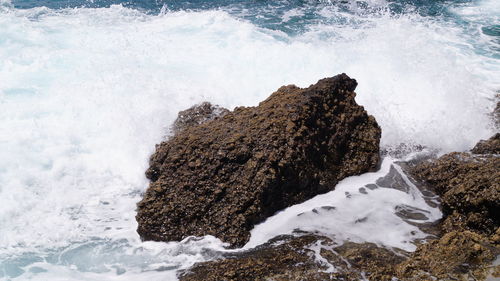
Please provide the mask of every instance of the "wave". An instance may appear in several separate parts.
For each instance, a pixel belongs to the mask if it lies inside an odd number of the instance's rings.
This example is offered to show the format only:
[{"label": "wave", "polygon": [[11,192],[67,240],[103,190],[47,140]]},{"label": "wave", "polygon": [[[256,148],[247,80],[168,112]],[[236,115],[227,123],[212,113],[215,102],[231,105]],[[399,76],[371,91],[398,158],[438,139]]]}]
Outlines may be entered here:
[{"label": "wave", "polygon": [[[169,271],[209,258],[223,244],[211,237],[171,244],[141,243],[135,231],[135,204],[148,184],[143,175],[155,144],[161,141],[178,111],[205,100],[230,108],[241,105],[255,105],[284,83],[308,86],[320,78],[345,72],[358,80],[357,101],[376,117],[383,130],[382,145],[391,148],[402,143],[417,144],[444,152],[469,149],[478,139],[489,137],[493,130],[488,114],[493,107],[495,94],[500,87],[500,65],[492,50],[496,41],[480,32],[484,23],[471,20],[470,26],[480,33],[466,32],[462,26],[439,17],[429,17],[414,13],[398,14],[379,12],[371,14],[350,13],[326,7],[314,12],[323,18],[337,18],[331,21],[320,20],[301,23],[301,32],[289,32],[238,16],[221,9],[198,11],[169,11],[153,14],[117,5],[106,8],[80,8],[52,9],[44,7],[17,10],[9,1],[0,2],[0,138],[0,232],[0,258],[5,261],[0,266],[0,276],[25,279],[49,275],[51,280],[61,274],[66,279],[104,280],[101,273],[111,270],[109,279],[126,278],[143,271],[151,272],[140,277],[154,281],[156,270]],[[304,9],[296,9],[282,15],[279,21],[294,22],[303,17]],[[474,17],[474,7],[465,5],[452,11],[459,17]],[[123,257],[101,267],[90,262],[114,257]],[[136,262],[130,253],[143,251]],[[126,274],[119,269],[118,263],[126,267]],[[148,264],[145,269],[137,264]]]}]

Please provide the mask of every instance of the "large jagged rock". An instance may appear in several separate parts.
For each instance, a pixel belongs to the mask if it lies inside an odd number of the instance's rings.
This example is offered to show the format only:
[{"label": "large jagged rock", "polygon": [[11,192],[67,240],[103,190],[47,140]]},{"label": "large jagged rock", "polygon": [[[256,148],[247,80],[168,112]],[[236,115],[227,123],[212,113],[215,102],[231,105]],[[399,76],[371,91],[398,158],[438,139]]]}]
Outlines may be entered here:
[{"label": "large jagged rock", "polygon": [[334,189],[338,181],[348,176],[360,174],[375,169],[379,161],[379,142],[381,131],[374,118],[368,115],[362,106],[356,105],[354,90],[358,83],[344,74],[324,79],[304,90],[295,86],[284,86],[256,107],[240,107],[220,118],[186,128],[158,146],[151,158],[147,175],[151,183],[142,200],[138,204],[138,231],[142,239],[161,241],[180,240],[188,236],[214,235],[232,246],[242,246],[249,238],[249,232],[255,224],[272,215],[277,211]]}]

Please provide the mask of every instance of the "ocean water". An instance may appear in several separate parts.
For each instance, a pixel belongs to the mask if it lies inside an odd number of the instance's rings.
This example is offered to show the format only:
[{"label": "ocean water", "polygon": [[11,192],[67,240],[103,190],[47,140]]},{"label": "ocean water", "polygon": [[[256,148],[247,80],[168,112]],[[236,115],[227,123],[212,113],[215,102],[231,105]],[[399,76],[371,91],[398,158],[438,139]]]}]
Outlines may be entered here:
[{"label": "ocean water", "polygon": [[[389,150],[402,144],[424,146],[424,154],[466,150],[495,131],[490,115],[500,88],[500,0],[370,0],[362,1],[278,0],[274,1],[198,0],[194,1],[164,0],[121,1],[117,0],[0,0],[0,280],[176,280],[176,272],[197,262],[212,259],[224,251],[224,244],[215,237],[192,237],[180,242],[141,242],[136,232],[135,205],[148,185],[144,172],[155,144],[163,140],[178,111],[202,101],[208,101],[230,108],[241,105],[256,105],[281,85],[292,84],[305,87],[324,77],[344,72],[358,80],[357,99],[382,126],[382,147]],[[246,248],[264,243],[275,235],[291,233],[296,229],[321,232],[337,241],[373,242],[383,246],[414,250],[414,242],[429,236],[414,225],[438,220],[441,214],[433,196],[420,191],[400,169],[396,158],[386,157],[379,172],[344,179],[335,190],[283,211],[256,227]],[[386,178],[398,179],[399,189],[387,183]],[[408,212],[418,214],[412,220],[402,215]]]}]

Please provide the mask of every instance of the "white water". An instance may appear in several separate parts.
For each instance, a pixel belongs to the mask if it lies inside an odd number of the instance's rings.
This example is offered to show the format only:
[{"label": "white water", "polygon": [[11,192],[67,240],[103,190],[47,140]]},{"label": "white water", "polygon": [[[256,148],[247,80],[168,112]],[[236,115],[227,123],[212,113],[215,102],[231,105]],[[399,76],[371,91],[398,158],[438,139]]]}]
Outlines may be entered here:
[{"label": "white water", "polygon": [[[500,68],[498,62],[475,53],[471,39],[452,26],[413,15],[397,18],[378,16],[355,28],[321,25],[311,27],[311,31],[297,37],[292,37],[238,20],[222,11],[176,12],[153,16],[118,6],[100,9],[71,9],[54,11],[44,8],[17,10],[0,3],[0,278],[47,280],[163,280],[174,277],[176,267],[186,268],[194,262],[212,257],[223,245],[213,237],[181,243],[141,243],[135,231],[135,204],[148,184],[144,176],[148,158],[179,110],[205,99],[229,108],[239,105],[255,105],[284,83],[307,86],[320,78],[345,72],[359,81],[357,101],[376,117],[383,130],[382,145],[389,146],[405,142],[421,144],[444,151],[464,150],[492,133],[486,113],[492,109],[492,97],[500,86]],[[410,225],[403,225],[390,239],[377,238],[375,242],[388,246],[408,247]],[[251,246],[263,242],[270,236],[300,222],[278,228],[260,226],[253,233]],[[391,192],[398,199],[408,200],[408,195]],[[394,223],[392,215],[389,220],[380,219],[383,226]],[[373,204],[383,204],[372,194]],[[361,239],[357,233],[351,233],[354,240]]]},{"label": "white water", "polygon": [[[414,211],[424,216],[419,220],[409,220],[418,223],[434,222],[442,216],[438,208],[429,206],[425,201],[425,197],[415,185],[409,181],[396,164],[392,160],[386,158],[383,162],[380,170],[376,172],[348,178],[340,182],[332,192],[317,196],[301,204],[294,205],[278,213],[253,229],[250,241],[244,247],[251,248],[264,243],[270,239],[281,234],[290,234],[297,230],[313,232],[332,237],[336,243],[341,243],[347,241],[359,243],[368,242],[382,246],[398,248],[408,251],[413,251],[417,248],[411,242],[417,239],[425,239],[429,235],[422,232],[418,227],[407,223],[394,212],[401,208]],[[401,174],[406,188],[402,190],[373,185],[378,179],[388,174],[391,168],[397,170],[396,177]],[[372,184],[370,188],[365,186]]]}]

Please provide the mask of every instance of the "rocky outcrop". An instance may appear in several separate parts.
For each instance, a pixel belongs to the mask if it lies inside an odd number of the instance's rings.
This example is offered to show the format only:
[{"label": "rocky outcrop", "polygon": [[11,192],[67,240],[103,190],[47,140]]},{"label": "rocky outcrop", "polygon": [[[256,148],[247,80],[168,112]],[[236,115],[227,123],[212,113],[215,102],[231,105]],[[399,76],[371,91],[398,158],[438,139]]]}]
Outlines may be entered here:
[{"label": "rocky outcrop", "polygon": [[484,280],[495,270],[491,263],[497,257],[500,252],[497,244],[486,237],[477,233],[469,231],[452,231],[444,234],[441,238],[420,245],[417,250],[411,255],[409,259],[397,266],[396,273],[400,280],[418,281],[437,280]]},{"label": "rocky outcrop", "polygon": [[435,160],[421,163],[412,169],[412,173],[417,177],[433,187],[440,196],[442,201],[443,211],[446,217],[443,226],[447,232],[455,230],[459,228],[484,233],[488,235],[494,233],[499,226],[500,218],[500,158],[496,155],[482,155],[478,156],[467,153],[459,153],[455,152],[443,156]]},{"label": "rocky outcrop", "polygon": [[500,133],[497,133],[489,139],[487,140],[482,140],[478,143],[475,146],[471,151],[472,153],[477,154],[500,154]]},{"label": "rocky outcrop", "polygon": [[500,255],[500,231],[499,227],[500,209],[500,156],[497,154],[500,148],[497,134],[488,140],[479,142],[470,153],[451,153],[430,161],[423,162],[415,166],[411,171],[414,176],[434,188],[441,198],[444,216],[441,226],[442,230],[442,237],[429,243],[421,245],[408,261],[399,266],[399,274],[414,280],[428,280],[430,275],[440,280],[485,280],[491,270],[496,271],[496,278],[500,277],[500,266],[496,265],[496,269],[492,269],[490,263]]},{"label": "rocky outcrop", "polygon": [[402,255],[370,243],[359,244],[353,243],[347,243],[341,246],[336,246],[329,238],[312,234],[308,234],[300,237],[279,237],[257,248],[244,252],[226,255],[224,259],[198,264],[179,275],[180,281],[263,281],[267,280],[282,281],[300,281],[304,280],[313,281],[336,280],[362,280],[367,278],[371,280],[390,281],[394,275],[394,267],[405,259]]},{"label": "rocky outcrop", "polygon": [[249,232],[252,227],[277,211],[334,189],[338,181],[348,176],[360,174],[375,169],[379,161],[379,142],[381,131],[374,118],[368,115],[362,106],[357,105],[354,99],[357,82],[344,74],[322,80],[306,89],[285,85],[256,107],[240,107],[220,117],[179,130],[168,140],[157,146],[156,152],[152,155],[147,175],[151,183],[138,207],[137,218],[139,235],[145,240],[167,241],[180,240],[188,236],[214,235],[232,246],[242,246],[249,238]]},{"label": "rocky outcrop", "polygon": [[421,244],[413,254],[396,249],[387,249],[371,243],[356,243],[348,242],[340,246],[336,245],[329,238],[312,234],[292,238],[286,237],[279,237],[261,246],[247,251],[224,255],[221,259],[197,264],[188,270],[179,273],[178,277],[182,281],[263,281],[267,280],[280,281],[303,281],[343,280],[350,281],[366,280],[389,281],[395,280],[408,281],[419,281],[440,280],[444,281],[461,280],[484,280],[489,276],[493,278],[498,278],[500,273],[498,265],[495,273],[495,267],[490,265],[499,253],[498,248],[492,245],[490,240],[476,233],[468,231],[455,231],[444,234],[441,238]]},{"label": "rocky outcrop", "polygon": [[[408,163],[402,166],[425,184],[425,188],[431,188],[441,196],[445,218],[439,225],[438,237],[419,244],[417,250],[411,253],[395,249],[386,249],[370,243],[358,244],[349,242],[339,246],[326,237],[310,234],[299,237],[278,237],[263,245],[248,251],[229,254],[218,260],[197,264],[192,268],[179,274],[181,281],[208,280],[240,281],[249,280],[308,280],[312,281],[327,280],[388,280],[417,281],[440,280],[444,281],[461,280],[498,280],[500,276],[500,266],[491,264],[500,255],[500,233],[498,221],[499,199],[499,156],[482,152],[480,155],[465,153],[450,153],[439,158],[417,163]],[[489,142],[494,150],[498,149],[498,142]],[[395,180],[393,188],[399,188]],[[387,178],[394,178],[394,175],[388,174]],[[384,181],[385,177],[378,180]]]}]

